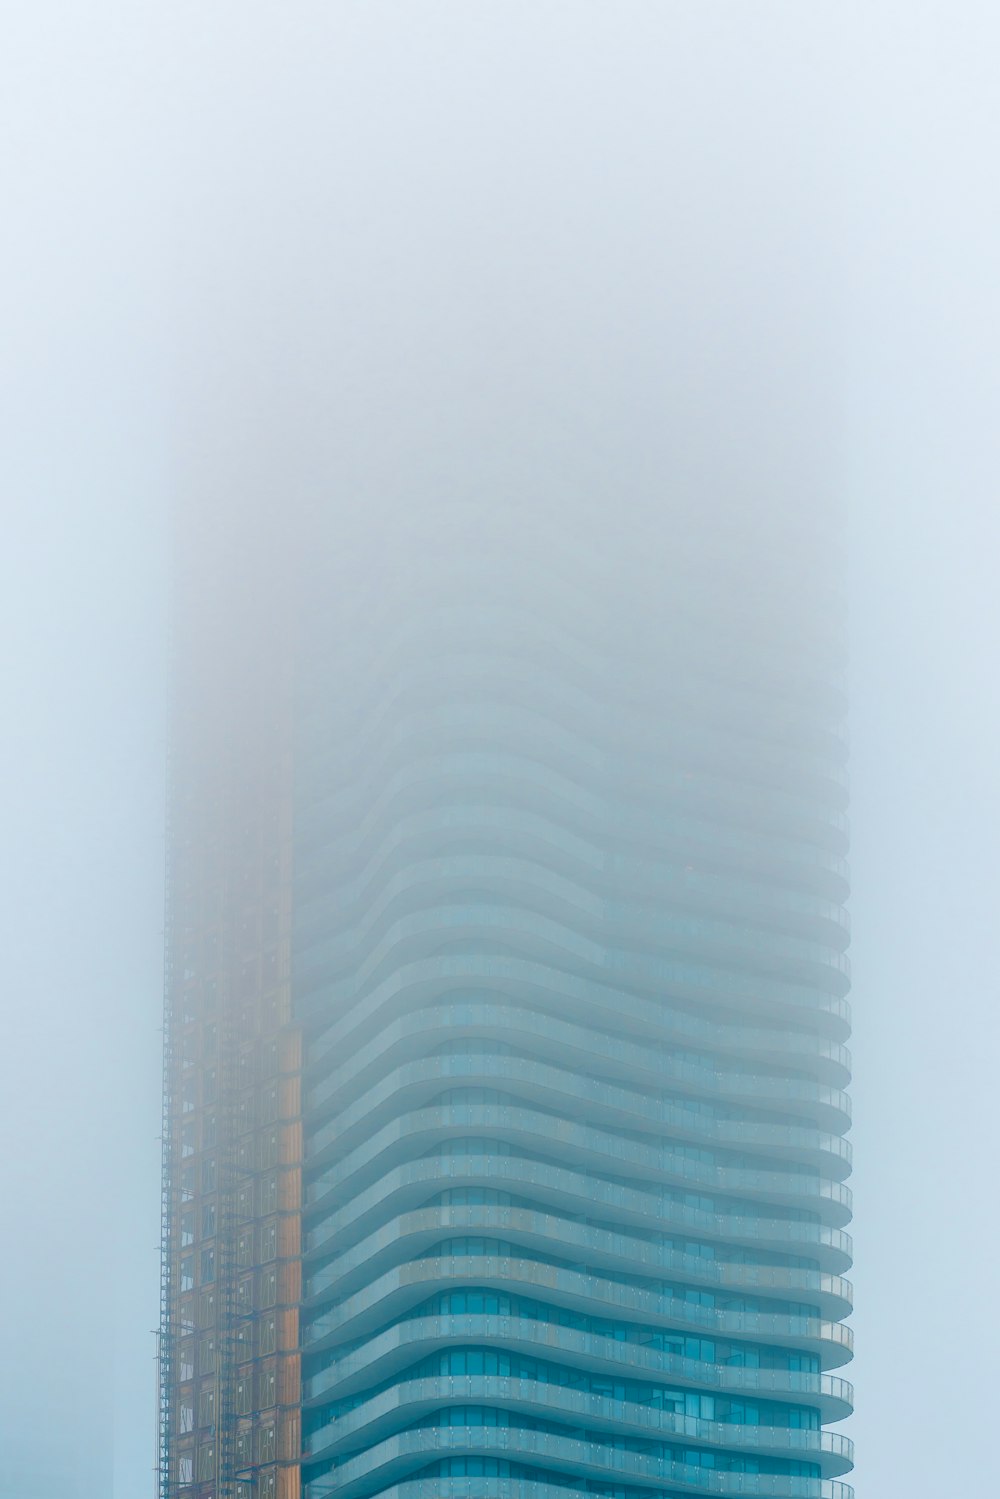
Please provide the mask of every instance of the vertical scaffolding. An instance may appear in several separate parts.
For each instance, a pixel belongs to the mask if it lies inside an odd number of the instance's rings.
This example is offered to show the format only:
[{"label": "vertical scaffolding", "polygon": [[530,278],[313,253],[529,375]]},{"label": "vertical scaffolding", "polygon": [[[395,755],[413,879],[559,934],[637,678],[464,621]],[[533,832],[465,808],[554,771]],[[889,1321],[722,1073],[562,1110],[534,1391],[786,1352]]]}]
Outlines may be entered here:
[{"label": "vertical scaffolding", "polygon": [[291,791],[288,633],[255,608],[265,556],[255,554],[224,598],[234,518],[206,537],[201,518],[193,515],[180,547],[170,774],[164,1024],[161,1309],[159,1368],[159,1499],[299,1499],[301,1390],[299,1348],[301,1164],[300,1041],[292,1022],[290,986]]},{"label": "vertical scaffolding", "polygon": [[166,762],[164,920],[164,981],[162,1037],[161,1164],[161,1234],[159,1326],[157,1334],[157,1393],[158,1435],[156,1481],[157,1499],[174,1499],[175,1488],[171,1485],[173,1432],[172,1418],[176,1403],[173,1398],[174,1300],[172,1293],[176,1204],[173,1162],[174,1150],[174,1037],[175,1033],[173,969],[174,937],[172,914],[174,884],[172,866],[173,843],[171,830],[173,797],[173,758],[168,745]]}]

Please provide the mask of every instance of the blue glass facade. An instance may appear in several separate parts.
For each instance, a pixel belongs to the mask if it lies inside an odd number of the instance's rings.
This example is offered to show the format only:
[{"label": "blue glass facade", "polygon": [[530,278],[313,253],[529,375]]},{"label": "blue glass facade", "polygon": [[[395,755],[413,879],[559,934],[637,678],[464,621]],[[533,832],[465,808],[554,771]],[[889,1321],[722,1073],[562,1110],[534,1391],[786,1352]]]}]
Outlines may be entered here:
[{"label": "blue glass facade", "polygon": [[292,964],[293,1010],[304,1031],[303,1468],[306,1499],[619,1496],[752,1495],[759,1499],[849,1499],[850,1442],[829,1427],[851,1411],[851,1388],[837,1372],[850,1358],[849,1146],[845,784],[837,579],[815,567],[825,542],[803,532],[719,572],[706,533],[667,547],[660,531],[581,525],[573,535],[507,525],[470,510],[474,523],[403,535],[376,560],[350,553],[306,610],[296,748]]}]

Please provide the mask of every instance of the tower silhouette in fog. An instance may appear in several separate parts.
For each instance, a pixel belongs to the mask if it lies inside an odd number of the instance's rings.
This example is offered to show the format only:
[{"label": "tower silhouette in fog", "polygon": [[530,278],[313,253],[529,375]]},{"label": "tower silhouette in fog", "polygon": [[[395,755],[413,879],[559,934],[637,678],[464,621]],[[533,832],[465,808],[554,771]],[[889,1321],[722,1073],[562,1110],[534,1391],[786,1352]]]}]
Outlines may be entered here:
[{"label": "tower silhouette in fog", "polygon": [[845,831],[841,582],[836,518],[783,503],[616,502],[600,479],[551,503],[496,487],[473,499],[454,476],[421,504],[317,505],[293,527],[276,511],[261,529],[235,509],[180,528],[170,837],[161,1414],[163,1499],[603,1495],[846,1499],[851,1444],[825,1427],[850,1412],[851,1388],[834,1372],[849,1360],[849,1195]]}]

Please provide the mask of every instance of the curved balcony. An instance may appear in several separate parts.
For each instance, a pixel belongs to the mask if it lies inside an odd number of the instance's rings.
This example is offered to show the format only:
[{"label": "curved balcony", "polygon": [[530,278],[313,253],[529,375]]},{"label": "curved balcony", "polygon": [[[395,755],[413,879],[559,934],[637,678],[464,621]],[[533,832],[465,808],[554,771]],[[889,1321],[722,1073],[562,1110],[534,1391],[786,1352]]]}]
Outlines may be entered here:
[{"label": "curved balcony", "polygon": [[484,692],[481,662],[469,661],[469,673],[454,678],[451,694],[438,666],[435,686],[444,698],[437,708],[418,695],[394,694],[383,725],[371,718],[337,754],[336,791],[325,795],[320,815],[324,829],[358,822],[386,787],[392,792],[420,762],[437,761],[454,774],[475,767],[481,776],[495,770],[527,787],[544,788],[550,798],[572,799],[581,811],[599,817],[620,787],[608,769],[620,761],[629,765],[629,799],[615,806],[616,817],[644,799],[662,807],[666,791],[683,810],[711,809],[718,821],[763,826],[781,835],[792,835],[837,856],[846,853],[847,818],[828,782],[810,795],[788,788],[794,774],[780,780],[759,778],[748,756],[740,764],[730,737],[727,769],[724,756],[712,761],[705,731],[679,755],[646,756],[644,763],[608,729],[607,705],[596,720],[585,711],[571,715],[572,728],[552,717],[552,694],[531,704],[497,674]]},{"label": "curved balcony", "polygon": [[[796,949],[796,940],[720,921],[683,914],[660,919],[656,940],[661,951],[594,940],[563,922],[538,915],[525,905],[506,903],[498,896],[486,903],[429,902],[427,908],[396,916],[386,924],[376,911],[371,928],[330,937],[319,947],[303,948],[295,966],[303,998],[313,987],[328,986],[335,995],[346,971],[359,986],[371,986],[390,956],[395,964],[427,951],[429,934],[440,944],[452,931],[485,943],[487,949],[500,930],[513,946],[554,959],[555,970],[568,963],[571,974],[591,975],[594,985],[610,981],[630,995],[674,985],[680,995],[693,984],[717,987],[719,1003],[735,1003],[741,995],[782,1006],[822,1007],[845,996],[850,983],[848,958],[835,950],[808,943],[806,952]],[[591,932],[583,911],[577,911],[577,926]],[[613,930],[596,935],[613,936]]]},{"label": "curved balcony", "polygon": [[[820,1428],[849,1414],[851,1386],[830,1372],[849,1361],[850,1190],[847,918],[840,691],[827,655],[811,663],[800,641],[768,634],[768,649],[712,641],[711,608],[690,640],[655,643],[638,604],[601,597],[595,617],[563,629],[589,592],[554,553],[551,625],[529,631],[487,567],[481,597],[452,557],[461,602],[377,597],[328,718],[314,693],[303,727],[295,843],[294,1006],[305,1037],[304,1299],[301,1326],[307,1410],[306,1491],[311,1498],[463,1499],[485,1499],[570,1499],[599,1492],[649,1498],[849,1499],[850,1442]],[[467,1351],[494,1357],[491,1373],[449,1372]],[[546,615],[548,572],[540,568],[527,606]]]},{"label": "curved balcony", "polygon": [[[529,615],[478,603],[464,607],[437,602],[423,616],[416,633],[412,615],[390,627],[369,665],[359,697],[359,727],[348,746],[356,765],[370,759],[408,708],[424,710],[437,699],[450,706],[481,687],[488,669],[492,696],[541,710],[560,724],[573,723],[589,739],[613,739],[617,720],[607,714],[609,700],[634,711],[637,699],[635,679],[624,691],[617,666],[605,656],[607,642],[601,633],[584,644],[577,630],[562,628],[536,610]],[[768,744],[757,744],[745,753],[746,770],[781,784],[794,777],[815,795],[846,803],[847,775],[843,767],[844,745],[837,736],[826,735],[822,747],[790,754]],[[695,744],[702,761],[728,763],[732,757],[732,737],[710,723],[702,725]],[[676,743],[691,753],[691,734],[675,721],[666,730],[656,716],[647,713],[650,741],[660,755]],[[724,689],[727,704],[746,694],[742,684],[729,682]],[[524,630],[529,617],[533,628],[530,642]]]},{"label": "curved balcony", "polygon": [[[562,1062],[569,1051],[610,1076],[582,1074],[580,1086],[618,1085],[641,1089],[648,1102],[651,1095],[662,1106],[682,1107],[684,1096],[669,1097],[662,1068],[668,1061],[697,1069],[708,1082],[726,1069],[700,1056],[692,1063],[682,1044],[708,1046],[711,1037],[683,1012],[659,1004],[651,1017],[648,1006],[636,1004],[629,996],[619,995],[623,1021],[617,1034],[532,1008],[513,996],[507,1003],[468,994],[459,1002],[422,1004],[404,1010],[397,995],[391,1011],[376,1029],[366,1017],[351,1016],[323,1031],[314,1043],[312,1073],[323,1078],[309,1088],[309,1103],[318,1113],[330,1099],[341,1105],[379,1085],[383,1054],[413,1058],[415,1041],[423,1052],[459,1037],[497,1042],[496,1056],[516,1049],[526,1064]],[[726,1030],[726,1044],[744,1058],[755,1058],[777,1069],[782,1063],[790,1068],[803,1059],[808,1035],[716,1025],[715,1032]],[[788,1088],[791,1100],[832,1109],[841,1128],[849,1118],[849,1102],[841,1092],[807,1079],[779,1075],[776,1081]],[[814,1047],[819,1059],[842,1057],[842,1049],[818,1039]],[[570,1003],[587,991],[578,987],[564,991],[557,978],[548,991],[550,1006],[555,995],[566,992]],[[328,1053],[348,1050],[350,1060],[329,1070]],[[415,979],[420,1001],[428,980],[425,968]],[[646,1020],[642,1041],[620,1032],[637,1029]],[[746,1070],[736,1074],[759,1084],[761,1077]],[[785,1119],[782,1131],[797,1128]],[[775,1144],[784,1136],[774,1131]],[[804,1084],[796,1093],[792,1084]]]},{"label": "curved balcony", "polygon": [[719,1306],[684,1297],[673,1289],[666,1295],[537,1261],[488,1255],[454,1256],[419,1259],[397,1266],[329,1308],[308,1318],[304,1333],[304,1351],[355,1341],[409,1316],[413,1309],[443,1287],[459,1289],[470,1286],[537,1302],[550,1308],[555,1322],[558,1310],[618,1324],[623,1321],[649,1330],[665,1329],[800,1350],[815,1355],[823,1369],[839,1368],[853,1357],[853,1336],[849,1326],[802,1313],[787,1313],[725,1306],[726,1288],[718,1287]]},{"label": "curved balcony", "polygon": [[[843,1227],[851,1218],[851,1193],[841,1182],[824,1180],[817,1175],[731,1167],[685,1159],[674,1141],[655,1148],[618,1135],[518,1106],[514,1103],[453,1104],[402,1113],[348,1154],[337,1151],[338,1159],[310,1180],[306,1199],[311,1203],[340,1201],[385,1176],[390,1170],[445,1143],[470,1134],[498,1139],[497,1154],[524,1152],[532,1156],[552,1156],[599,1178],[610,1173],[618,1181],[627,1174],[629,1188],[641,1191],[648,1184],[689,1189],[718,1197],[720,1211],[725,1211],[725,1197],[752,1198],[763,1208],[785,1206],[813,1211],[827,1226]],[[327,1126],[315,1136],[316,1154],[311,1164],[340,1144],[333,1126]]]},{"label": "curved balcony", "polygon": [[538,763],[534,772],[509,758],[482,750],[461,752],[440,745],[436,754],[426,751],[388,775],[369,801],[341,792],[310,809],[310,830],[303,847],[304,894],[311,899],[318,893],[317,875],[332,857],[343,861],[343,867],[358,870],[399,825],[423,815],[428,830],[442,831],[442,816],[463,826],[465,802],[504,811],[506,819],[538,819],[554,849],[574,849],[596,866],[595,852],[613,842],[631,849],[631,856],[642,860],[683,851],[687,862],[735,870],[759,870],[772,880],[794,880],[798,889],[835,899],[846,890],[846,869],[839,835],[838,848],[794,837],[789,829],[769,823],[752,829],[741,827],[741,817],[721,817],[709,801],[681,800],[665,817],[660,806],[637,807],[587,792],[584,786]]},{"label": "curved balcony", "polygon": [[601,1374],[609,1379],[663,1381],[696,1391],[758,1397],[816,1408],[824,1422],[844,1420],[853,1410],[853,1386],[838,1376],[789,1370],[722,1365],[710,1358],[698,1358],[653,1347],[645,1347],[559,1325],[511,1316],[463,1315],[419,1317],[400,1322],[347,1352],[306,1382],[306,1402],[311,1404],[349,1397],[397,1378],[429,1355],[470,1343],[480,1348],[544,1359],[564,1367]]},{"label": "curved balcony", "polygon": [[336,1494],[344,1499],[360,1499],[364,1495],[382,1493],[417,1468],[437,1458],[461,1454],[493,1457],[540,1469],[548,1469],[604,1483],[669,1486],[680,1493],[710,1494],[729,1499],[838,1499],[852,1492],[834,1480],[813,1479],[809,1488],[798,1475],[720,1471],[691,1463],[648,1456],[586,1440],[521,1429],[461,1428],[423,1428],[399,1433],[344,1461],[336,1468]]},{"label": "curved balcony", "polygon": [[616,1398],[609,1398],[513,1377],[451,1377],[406,1379],[316,1429],[309,1438],[308,1457],[323,1460],[370,1446],[403,1428],[452,1408],[473,1405],[508,1414],[513,1420],[498,1429],[518,1430],[516,1417],[540,1419],[573,1428],[585,1423],[594,1442],[621,1434],[651,1441],[682,1442],[734,1454],[753,1452],[762,1456],[815,1462],[823,1477],[838,1477],[850,1472],[853,1465],[853,1443],[838,1433],[801,1430],[750,1423],[739,1424],[701,1419]]},{"label": "curved balcony", "polygon": [[815,1223],[717,1212],[699,1208],[561,1168],[514,1156],[469,1154],[423,1158],[388,1170],[377,1182],[359,1191],[346,1206],[326,1213],[321,1183],[317,1183],[306,1247],[311,1254],[332,1243],[348,1244],[392,1217],[420,1208],[433,1188],[485,1185],[519,1197],[548,1203],[563,1209],[568,1218],[599,1218],[639,1230],[685,1234],[709,1241],[813,1258],[818,1268],[838,1273],[851,1265],[851,1241],[847,1234]]},{"label": "curved balcony", "polygon": [[481,885],[484,871],[489,870],[500,892],[532,890],[532,897],[577,905],[621,901],[621,919],[651,919],[664,907],[744,923],[751,920],[768,930],[842,950],[849,939],[850,921],[843,907],[796,889],[722,869],[700,869],[669,858],[654,860],[601,859],[595,846],[556,834],[543,819],[509,816],[498,826],[495,816],[488,823],[494,839],[482,838],[481,815],[486,809],[468,808],[468,831],[482,846],[475,855],[457,852],[441,843],[442,827],[431,824],[431,846],[419,834],[386,838],[354,877],[332,891],[327,888],[298,904],[294,917],[297,942],[305,948],[346,922],[411,890],[422,898],[439,890]]},{"label": "curved balcony", "polygon": [[[551,1042],[564,1035],[571,1045],[574,1030],[552,1013],[553,1009],[592,1020],[610,1064],[621,1058],[620,1076],[663,1088],[671,1084],[682,1093],[715,1095],[723,1100],[802,1113],[805,1121],[836,1132],[850,1126],[850,1103],[846,1094],[808,1079],[726,1070],[705,1058],[692,1063],[667,1051],[674,1011],[549,967],[540,962],[510,957],[506,952],[497,950],[473,956],[462,954],[404,961],[387,976],[374,980],[359,1008],[345,996],[332,1013],[343,1016],[343,1023],[326,1028],[311,1046],[311,1071],[335,1053],[353,1052],[406,1012],[413,1013],[445,997],[465,996],[472,1002],[486,991],[496,1001],[508,997],[514,1005],[502,1007],[507,1039],[516,1042],[521,1035],[533,1038],[541,1033]],[[616,1040],[623,1031],[637,1039]]]},{"label": "curved balcony", "polygon": [[[569,1486],[562,1475],[558,1483],[540,1481],[525,1477],[519,1469],[517,1476],[499,1477],[479,1474],[475,1477],[437,1474],[433,1477],[402,1481],[380,1490],[381,1499],[592,1499],[595,1494],[606,1495],[613,1499],[685,1499],[698,1490],[673,1488],[669,1493],[661,1488],[629,1487],[617,1484],[599,1485],[589,1489]],[[851,1486],[838,1481],[803,1479],[788,1480],[780,1491],[772,1488],[766,1493],[743,1490],[748,1499],[855,1499],[855,1491]],[[305,1483],[303,1493],[305,1499],[331,1499],[339,1492],[334,1479],[324,1476]]]},{"label": "curved balcony", "polygon": [[[447,1006],[421,1011],[418,1016],[401,1017],[309,1093],[308,1102],[318,1120],[325,1099],[349,1104],[316,1129],[310,1141],[310,1161],[320,1165],[332,1152],[346,1152],[361,1139],[370,1139],[382,1123],[429,1101],[447,1087],[489,1087],[515,1093],[519,1099],[543,1105],[552,1117],[572,1118],[578,1110],[595,1123],[662,1136],[664,1141],[769,1156],[779,1171],[785,1161],[808,1165],[825,1178],[839,1182],[851,1172],[851,1146],[844,1137],[819,1130],[749,1122],[745,1114],[738,1119],[715,1118],[679,1099],[657,1097],[511,1052],[489,1051],[484,1043],[499,1041],[510,1012],[483,1005],[474,1024],[470,1022],[470,1006],[462,1006],[468,1040],[479,1038],[479,1049],[433,1054],[383,1070],[418,1047],[450,1042],[456,1031],[454,1012]],[[593,1066],[602,1056],[599,1037],[580,1029],[581,1045],[589,1040]],[[551,1056],[564,1055],[553,1041]],[[547,1051],[539,1044],[535,1053],[543,1058]]]},{"label": "curved balcony", "polygon": [[[311,808],[309,820],[297,842],[303,909],[307,911],[332,896],[326,873],[333,862],[346,871],[394,867],[410,858],[449,853],[460,844],[490,852],[512,851],[535,856],[541,864],[566,870],[596,872],[608,867],[604,836],[611,826],[569,817],[565,808],[528,797],[508,786],[469,786],[459,798],[455,786],[427,765],[397,787],[394,795],[358,822],[345,824],[328,805]],[[651,839],[649,824],[621,827],[612,869],[628,886],[642,883],[641,874],[663,862],[756,881],[773,901],[788,898],[787,911],[817,911],[842,926],[848,917],[831,915],[847,888],[846,861],[817,848],[767,831],[751,834],[711,818],[674,810],[668,822],[661,818]]]},{"label": "curved balcony", "polygon": [[590,1268],[657,1279],[668,1277],[696,1286],[727,1288],[735,1294],[744,1291],[816,1304],[821,1316],[835,1318],[849,1315],[852,1304],[851,1285],[838,1275],[794,1267],[721,1262],[647,1242],[624,1233],[614,1233],[532,1210],[484,1205],[469,1206],[444,1204],[400,1215],[321,1263],[323,1251],[307,1257],[307,1298],[315,1304],[349,1294],[396,1265],[420,1258],[438,1242],[449,1238],[475,1236],[512,1244],[510,1259],[520,1258],[517,1248],[551,1259],[585,1261]]}]

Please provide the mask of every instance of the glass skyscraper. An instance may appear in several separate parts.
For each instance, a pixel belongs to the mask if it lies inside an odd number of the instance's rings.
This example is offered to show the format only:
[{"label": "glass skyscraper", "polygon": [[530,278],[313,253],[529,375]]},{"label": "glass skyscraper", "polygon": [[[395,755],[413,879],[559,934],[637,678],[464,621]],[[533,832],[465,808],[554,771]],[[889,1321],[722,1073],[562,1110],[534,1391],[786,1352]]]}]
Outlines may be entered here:
[{"label": "glass skyscraper", "polygon": [[607,498],[497,505],[460,497],[349,518],[346,508],[299,540],[280,612],[261,599],[257,558],[226,624],[193,565],[191,630],[179,627],[166,1076],[161,1488],[164,1499],[573,1499],[677,1499],[691,1495],[849,1499],[850,1442],[829,1428],[849,1413],[849,1263],[846,851],[842,600],[837,523],[820,504],[618,503]]}]

